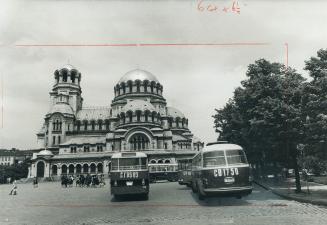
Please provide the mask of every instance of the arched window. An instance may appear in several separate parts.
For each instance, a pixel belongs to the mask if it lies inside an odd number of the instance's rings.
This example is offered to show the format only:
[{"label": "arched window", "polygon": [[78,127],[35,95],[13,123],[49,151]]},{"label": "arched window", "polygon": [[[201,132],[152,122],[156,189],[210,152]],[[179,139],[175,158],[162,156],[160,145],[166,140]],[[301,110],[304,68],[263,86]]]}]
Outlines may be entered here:
[{"label": "arched window", "polygon": [[72,83],[75,83],[76,73],[77,72],[73,71],[71,73],[71,79]]},{"label": "arched window", "polygon": [[139,93],[140,91],[140,81],[136,81],[136,92]]},{"label": "arched window", "polygon": [[56,138],[57,137],[53,136],[53,140],[52,144],[55,145],[56,143]]},{"label": "arched window", "polygon": [[61,168],[62,172],[60,173],[64,174],[67,174],[67,166],[66,165],[62,165]]},{"label": "arched window", "polygon": [[148,122],[148,117],[150,112],[149,111],[145,111],[144,115],[145,119],[145,122]]},{"label": "arched window", "polygon": [[147,87],[148,89],[148,81],[144,81],[143,85],[144,87],[144,92],[147,93],[148,92]]},{"label": "arched window", "polygon": [[141,111],[136,111],[137,122],[140,122],[141,120]]},{"label": "arched window", "polygon": [[83,173],[88,173],[89,171],[88,172],[89,168],[88,164],[84,164],[83,167]]},{"label": "arched window", "polygon": [[84,124],[84,129],[86,132],[88,125],[88,123],[85,119]]},{"label": "arched window", "polygon": [[137,133],[132,136],[131,136],[129,140],[130,148],[132,150],[142,150],[147,149],[149,148],[149,144],[150,142],[148,138],[145,134],[141,133]]},{"label": "arched window", "polygon": [[99,173],[103,173],[103,164],[102,163],[98,163],[97,168],[97,172]]},{"label": "arched window", "polygon": [[102,130],[102,120],[98,120],[99,131],[100,130]]},{"label": "arched window", "polygon": [[80,164],[77,164],[76,167],[76,174],[80,174],[82,170],[82,168]]},{"label": "arched window", "polygon": [[59,81],[59,73],[56,69],[55,74],[55,78],[57,84]]},{"label": "arched window", "polygon": [[73,164],[70,164],[68,168],[69,170],[69,174],[74,174],[74,169],[75,169]]},{"label": "arched window", "polygon": [[164,162],[162,161],[164,160],[160,159],[159,158],[158,163],[162,163],[161,164]]},{"label": "arched window", "polygon": [[93,162],[90,166],[90,171],[91,173],[95,173],[96,171],[96,166]]},{"label": "arched window", "polygon": [[151,164],[155,164],[157,162],[155,161],[157,160],[154,159],[150,160],[150,162]]},{"label": "arched window", "polygon": [[77,131],[80,131],[80,127],[81,123],[78,119],[77,124]]},{"label": "arched window", "polygon": [[109,130],[109,120],[105,120],[106,131],[107,130]]},{"label": "arched window", "polygon": [[170,163],[172,162],[168,159],[167,158],[164,162],[168,164],[169,163]]},{"label": "arched window", "polygon": [[67,82],[67,71],[65,70],[62,71],[63,77],[63,82]]},{"label": "arched window", "polygon": [[132,85],[133,87],[131,80],[129,83],[128,81],[129,93],[132,93]]},{"label": "arched window", "polygon": [[62,143],[61,142],[61,136],[58,136],[58,144]]},{"label": "arched window", "polygon": [[122,86],[123,94],[127,93],[126,92],[126,88],[125,83],[122,83],[121,86]]},{"label": "arched window", "polygon": [[95,121],[93,119],[91,122],[91,128],[93,132],[95,129]]},{"label": "arched window", "polygon": [[154,83],[151,83],[151,93],[155,92],[154,91]]}]

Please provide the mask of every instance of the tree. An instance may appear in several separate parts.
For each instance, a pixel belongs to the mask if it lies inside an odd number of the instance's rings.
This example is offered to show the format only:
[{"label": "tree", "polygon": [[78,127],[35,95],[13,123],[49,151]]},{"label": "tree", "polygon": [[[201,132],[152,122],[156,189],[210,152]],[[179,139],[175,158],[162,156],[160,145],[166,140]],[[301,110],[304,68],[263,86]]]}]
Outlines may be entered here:
[{"label": "tree", "polygon": [[231,142],[241,144],[247,152],[251,163],[257,163],[264,167],[266,162],[275,164],[279,163],[288,165],[290,160],[292,163],[291,167],[295,169],[297,187],[296,191],[301,191],[299,172],[297,162],[298,152],[296,147],[300,142],[303,136],[303,118],[301,112],[301,95],[304,78],[294,70],[290,68],[285,68],[282,64],[276,63],[271,63],[263,58],[250,65],[249,64],[247,74],[248,79],[241,82],[242,86],[235,90],[233,98],[228,102],[224,108],[217,110],[214,116],[215,120],[215,127],[220,136]]},{"label": "tree", "polygon": [[317,52],[317,57],[312,57],[307,61],[305,63],[305,70],[309,71],[309,74],[312,79],[311,81],[305,84],[303,94],[302,101],[303,109],[303,113],[306,117],[306,143],[307,145],[306,150],[306,154],[311,155],[317,156],[319,158],[326,159],[327,157],[326,151],[327,147],[327,79],[327,49],[322,49]]}]

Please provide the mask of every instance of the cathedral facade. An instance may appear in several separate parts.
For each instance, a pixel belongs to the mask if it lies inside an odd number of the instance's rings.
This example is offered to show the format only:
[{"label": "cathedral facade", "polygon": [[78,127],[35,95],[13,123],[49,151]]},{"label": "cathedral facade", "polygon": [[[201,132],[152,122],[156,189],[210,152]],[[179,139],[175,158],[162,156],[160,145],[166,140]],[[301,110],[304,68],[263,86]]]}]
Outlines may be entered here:
[{"label": "cathedral facade", "polygon": [[141,151],[147,154],[151,163],[176,164],[178,158],[192,157],[195,153],[203,147],[204,143],[192,134],[188,127],[189,122],[186,116],[176,108],[168,106],[163,94],[163,86],[154,75],[149,72],[138,69],[127,72],[117,83],[113,89],[115,96],[109,107],[83,107],[83,102],[81,84],[81,73],[74,66],[67,64],[53,73],[55,82],[50,93],[50,109],[45,116],[43,126],[37,134],[37,139],[39,146],[42,150],[38,153],[34,153],[28,177],[56,177],[66,174],[72,174],[101,173],[108,174],[110,166],[110,158],[113,152],[126,151]]}]

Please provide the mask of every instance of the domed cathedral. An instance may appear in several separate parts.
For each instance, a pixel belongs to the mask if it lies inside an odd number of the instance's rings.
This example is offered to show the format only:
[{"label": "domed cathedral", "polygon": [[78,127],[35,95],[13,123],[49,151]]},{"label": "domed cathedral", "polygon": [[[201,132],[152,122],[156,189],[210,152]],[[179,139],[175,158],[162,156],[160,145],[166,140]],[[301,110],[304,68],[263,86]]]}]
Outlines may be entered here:
[{"label": "domed cathedral", "polygon": [[152,163],[163,162],[176,163],[178,158],[192,157],[195,153],[203,147],[204,143],[192,134],[188,127],[188,120],[184,114],[175,108],[167,106],[166,100],[163,96],[163,86],[154,75],[149,72],[139,69],[127,72],[114,87],[114,98],[111,103],[110,107],[83,107],[83,102],[81,86],[81,73],[74,67],[68,64],[54,72],[54,84],[50,96],[50,110],[45,116],[43,126],[37,134],[38,143],[42,151],[38,154],[34,154],[29,173],[29,177],[58,177],[65,174],[75,175],[90,173],[94,174],[101,173],[108,174],[110,165],[110,159],[113,152],[128,151],[140,151],[145,152]]}]

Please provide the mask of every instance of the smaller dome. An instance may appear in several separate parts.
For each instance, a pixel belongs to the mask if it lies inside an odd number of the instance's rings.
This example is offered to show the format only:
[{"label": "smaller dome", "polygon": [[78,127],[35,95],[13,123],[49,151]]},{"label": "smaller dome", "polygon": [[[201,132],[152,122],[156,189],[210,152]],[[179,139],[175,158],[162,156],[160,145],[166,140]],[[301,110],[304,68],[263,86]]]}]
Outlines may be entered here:
[{"label": "smaller dome", "polygon": [[54,154],[49,150],[45,150],[47,149],[43,150],[38,153],[37,152],[37,156],[53,156]]},{"label": "smaller dome", "polygon": [[140,80],[143,81],[145,80],[154,81],[157,83],[159,83],[158,79],[151,73],[147,71],[139,69],[135,69],[135,70],[130,71],[125,74],[119,81],[119,83],[130,81]]},{"label": "smaller dome", "polygon": [[58,103],[56,104],[55,104],[49,112],[48,114],[58,113],[67,114],[71,114],[73,115],[74,113],[72,107],[65,103]]},{"label": "smaller dome", "polygon": [[149,102],[142,100],[132,100],[134,101],[127,102],[127,103],[123,108],[122,110],[125,112],[130,111],[134,111],[138,110],[142,111],[149,110],[150,112],[155,111],[156,111],[155,107]]},{"label": "smaller dome", "polygon": [[175,118],[178,117],[182,118],[186,118],[184,114],[180,111],[177,109],[173,107],[167,107],[167,116]]},{"label": "smaller dome", "polygon": [[61,70],[62,69],[66,69],[70,71],[71,70],[77,70],[74,66],[70,64],[67,64],[63,66],[59,69]]}]

